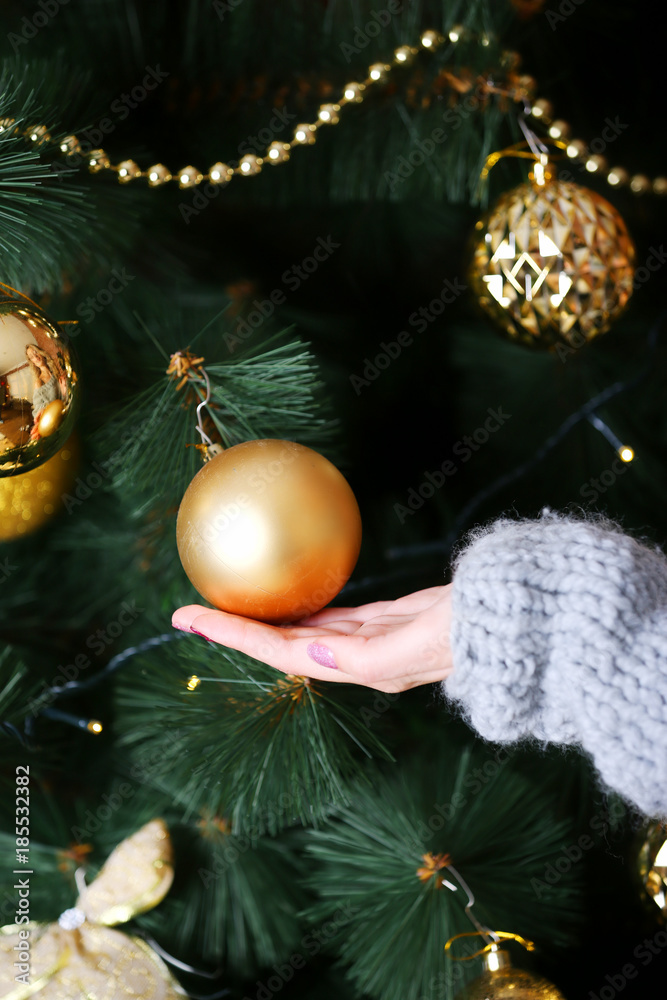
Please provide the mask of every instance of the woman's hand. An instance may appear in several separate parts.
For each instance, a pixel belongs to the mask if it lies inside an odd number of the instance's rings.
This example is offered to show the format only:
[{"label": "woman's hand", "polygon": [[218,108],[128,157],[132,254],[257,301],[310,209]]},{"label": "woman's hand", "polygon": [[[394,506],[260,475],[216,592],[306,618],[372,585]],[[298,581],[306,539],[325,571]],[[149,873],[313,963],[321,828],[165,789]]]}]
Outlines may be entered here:
[{"label": "woman's hand", "polygon": [[328,608],[293,625],[275,626],[197,605],[180,608],[172,617],[173,627],[200,635],[209,640],[240,651],[286,673],[323,680],[358,684],[386,692],[398,692],[417,686],[443,680],[452,670],[449,636],[451,585],[426,589],[393,601],[378,602],[355,608]]}]

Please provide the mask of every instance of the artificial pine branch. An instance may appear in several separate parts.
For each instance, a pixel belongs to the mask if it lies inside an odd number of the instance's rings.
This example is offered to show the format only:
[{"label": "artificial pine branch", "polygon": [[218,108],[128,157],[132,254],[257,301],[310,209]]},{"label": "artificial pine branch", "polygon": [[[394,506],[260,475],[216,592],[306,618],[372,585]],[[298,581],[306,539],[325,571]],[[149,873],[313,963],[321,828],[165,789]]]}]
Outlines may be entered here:
[{"label": "artificial pine branch", "polygon": [[[118,678],[116,698],[120,742],[131,756],[152,754],[162,765],[151,772],[151,783],[171,795],[187,819],[204,808],[228,820],[232,832],[256,837],[295,823],[317,823],[333,808],[348,800],[351,780],[363,774],[362,763],[372,758],[386,759],[392,757],[363,714],[371,700],[370,692],[317,683],[280,673],[241,654],[205,643],[195,637],[144,655]],[[188,680],[193,675],[206,679],[189,691]]]},{"label": "artificial pine branch", "polygon": [[[496,930],[510,930],[550,947],[568,943],[583,912],[583,896],[576,893],[579,876],[572,865],[557,883],[535,893],[533,879],[543,879],[545,867],[572,837],[570,822],[557,819],[553,793],[559,770],[543,766],[540,783],[516,765],[510,750],[495,751],[486,745],[463,743],[443,730],[434,754],[406,760],[373,789],[358,787],[351,803],[321,829],[308,831],[310,853],[317,865],[308,882],[321,899],[309,916],[322,921],[347,905],[352,914],[332,945],[356,986],[380,1000],[412,1000],[428,994],[436,982],[450,991],[463,973],[445,959],[443,947],[450,936],[473,928],[464,912],[467,896],[448,866],[453,866],[474,893],[476,919]],[[466,976],[474,972],[475,963],[466,963]],[[454,892],[442,883],[443,877],[455,888]]]},{"label": "artificial pine branch", "polygon": [[[136,511],[175,509],[196,472],[201,468],[201,439],[197,431],[196,408],[206,397],[205,371],[211,386],[211,402],[203,409],[204,427],[212,440],[226,447],[251,439],[280,436],[307,444],[326,444],[334,425],[329,421],[315,362],[306,345],[276,333],[236,354],[228,354],[223,337],[231,332],[231,320],[222,313],[196,326],[193,316],[172,318],[170,327],[160,326],[160,344],[164,355],[159,377],[147,388],[116,411],[95,438],[97,458],[109,470],[108,488],[123,496],[125,504],[134,502]],[[190,367],[191,376],[180,377],[170,362],[170,354],[163,346],[173,341],[173,351],[189,352],[200,364]]]}]

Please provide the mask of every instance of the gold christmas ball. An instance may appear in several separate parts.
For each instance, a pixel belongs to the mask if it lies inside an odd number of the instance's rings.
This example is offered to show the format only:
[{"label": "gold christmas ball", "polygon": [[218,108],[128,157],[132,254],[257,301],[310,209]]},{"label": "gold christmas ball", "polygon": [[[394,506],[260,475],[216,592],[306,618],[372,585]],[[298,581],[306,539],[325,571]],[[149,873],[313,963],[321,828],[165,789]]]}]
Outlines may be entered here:
[{"label": "gold christmas ball", "polygon": [[553,348],[560,344],[578,347],[607,330],[627,304],[632,293],[635,249],[621,216],[612,205],[595,192],[574,184],[548,178],[542,186],[533,179],[503,195],[486,218],[477,223],[470,282],[481,306],[511,338],[526,344]]},{"label": "gold christmas ball", "polygon": [[355,497],[345,478],[325,457],[306,447],[290,441],[268,439],[244,442],[218,454],[198,472],[183,497],[178,513],[177,538],[179,555],[187,576],[201,595],[218,609],[271,623],[294,621],[316,612],[330,602],[347,581],[357,561],[361,543],[361,518]]},{"label": "gold christmas ball", "polygon": [[78,366],[72,350],[57,324],[53,322],[37,307],[21,299],[0,298],[0,477],[10,477],[22,474],[40,466],[59,451],[72,433],[78,401]]},{"label": "gold christmas ball", "polygon": [[483,956],[486,967],[484,972],[470,983],[460,992],[456,994],[456,1000],[566,1000],[559,990],[551,983],[526,971],[512,967],[508,952],[500,950]]},{"label": "gold christmas ball", "polygon": [[15,540],[35,531],[63,509],[63,495],[69,492],[74,484],[79,462],[79,447],[74,435],[57,453],[37,468],[11,477],[0,479],[0,542]]},{"label": "gold christmas ball", "polygon": [[42,412],[38,424],[38,430],[40,437],[44,438],[49,436],[57,430],[60,426],[64,417],[64,402],[60,399],[56,399],[49,403]]}]

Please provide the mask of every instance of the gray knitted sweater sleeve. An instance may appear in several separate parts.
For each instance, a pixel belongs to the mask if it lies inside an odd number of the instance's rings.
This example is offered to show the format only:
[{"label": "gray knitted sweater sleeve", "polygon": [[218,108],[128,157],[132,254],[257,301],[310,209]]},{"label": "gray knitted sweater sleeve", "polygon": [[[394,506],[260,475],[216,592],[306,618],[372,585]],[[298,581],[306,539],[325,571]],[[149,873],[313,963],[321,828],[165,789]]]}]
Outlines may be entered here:
[{"label": "gray knitted sweater sleeve", "polygon": [[474,729],[486,739],[503,743],[527,736],[562,744],[576,744],[591,755],[603,781],[650,816],[667,816],[667,557],[659,550],[646,547],[609,522],[559,515],[547,511],[536,521],[502,519],[474,533],[456,559],[453,582],[451,639],[454,670],[443,684],[444,695],[458,703]]}]

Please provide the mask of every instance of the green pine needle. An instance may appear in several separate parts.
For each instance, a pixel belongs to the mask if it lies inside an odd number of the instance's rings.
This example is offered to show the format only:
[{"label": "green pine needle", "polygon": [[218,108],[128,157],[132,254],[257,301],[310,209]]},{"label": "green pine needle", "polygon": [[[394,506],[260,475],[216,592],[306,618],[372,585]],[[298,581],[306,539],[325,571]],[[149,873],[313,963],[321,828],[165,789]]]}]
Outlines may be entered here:
[{"label": "green pine needle", "polygon": [[[421,882],[416,871],[425,867],[424,855],[450,854],[451,863],[474,893],[476,918],[493,929],[512,931],[538,942],[566,943],[582,904],[576,894],[577,871],[571,871],[553,886],[544,884],[538,893],[532,880],[544,878],[545,865],[559,854],[571,836],[568,822],[556,819],[548,773],[540,786],[508,760],[495,765],[495,775],[487,779],[480,768],[494,760],[490,748],[478,744],[461,749],[443,734],[440,750],[427,758],[405,762],[377,791],[359,787],[351,804],[321,829],[309,831],[310,853],[319,864],[308,882],[321,898],[309,918],[323,920],[345,907],[353,915],[342,925],[334,947],[358,988],[384,1000],[413,1000],[432,993],[435,982],[452,990],[462,967],[445,959],[443,945],[452,935],[474,928],[464,911],[468,896],[445,866],[440,872],[457,890],[440,887],[438,875]],[[465,976],[475,973],[474,963],[467,963]]]},{"label": "green pine needle", "polygon": [[[333,808],[349,800],[350,782],[362,773],[362,762],[372,757],[387,759],[392,756],[364,720],[364,708],[371,700],[368,692],[290,678],[241,654],[188,638],[176,644],[178,648],[162,649],[138,658],[135,668],[119,677],[117,697],[120,738],[136,762],[146,758],[160,763],[151,767],[150,782],[174,796],[186,819],[206,809],[228,820],[234,833],[249,833],[253,838],[294,823],[316,823]],[[193,674],[206,678],[194,691],[187,690],[187,679]]]},{"label": "green pine needle", "polygon": [[[178,341],[160,326],[160,346],[173,340],[182,349],[204,357],[204,366],[211,384],[211,405],[203,408],[207,435],[226,448],[251,439],[278,437],[321,446],[330,438],[333,425],[326,417],[326,408],[315,360],[305,345],[297,340],[286,340],[285,334],[275,334],[233,356],[222,346],[224,333],[230,326],[223,313],[199,333],[192,323],[171,320],[180,333]],[[152,385],[126,403],[103,427],[93,441],[99,461],[109,473],[108,487],[124,497],[124,503],[134,503],[136,512],[176,508],[193,477],[203,464],[196,446],[202,442],[197,430],[196,406],[205,398],[206,386],[203,377],[176,390],[179,380],[166,374],[170,354],[166,353],[159,376]]]}]

